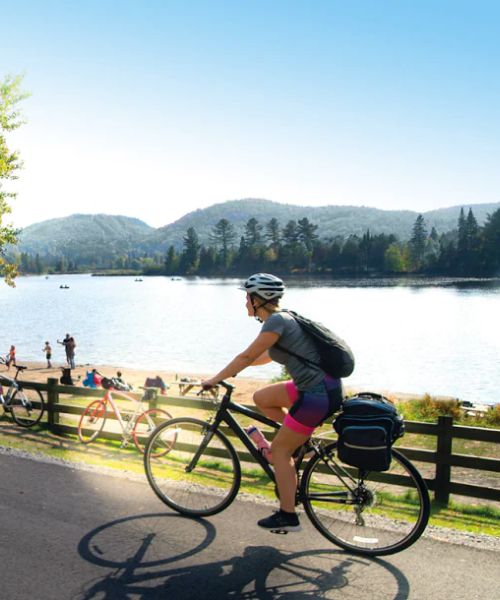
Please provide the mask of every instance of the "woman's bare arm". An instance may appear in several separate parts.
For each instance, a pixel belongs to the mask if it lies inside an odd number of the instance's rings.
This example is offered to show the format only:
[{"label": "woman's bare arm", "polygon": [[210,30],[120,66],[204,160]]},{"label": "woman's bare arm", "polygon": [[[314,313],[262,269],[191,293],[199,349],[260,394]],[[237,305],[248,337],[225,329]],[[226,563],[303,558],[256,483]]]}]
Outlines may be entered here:
[{"label": "woman's bare arm", "polygon": [[239,354],[218,373],[211,378],[202,382],[206,387],[215,385],[220,381],[229,377],[234,377],[240,372],[252,364],[264,364],[266,363],[255,362],[260,360],[270,347],[274,345],[279,338],[279,335],[273,332],[264,332],[259,334],[249,347]]}]

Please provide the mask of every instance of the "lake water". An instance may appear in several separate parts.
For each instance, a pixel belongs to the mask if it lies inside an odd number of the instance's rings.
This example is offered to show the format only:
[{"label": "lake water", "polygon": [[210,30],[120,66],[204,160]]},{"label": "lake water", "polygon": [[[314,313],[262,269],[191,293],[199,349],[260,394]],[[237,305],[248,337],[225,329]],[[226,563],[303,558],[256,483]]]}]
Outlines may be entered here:
[{"label": "lake water", "polygon": [[[20,277],[14,290],[0,284],[0,307],[3,317],[0,338],[0,352],[6,353],[11,343],[16,344],[18,360],[44,360],[42,350],[45,340],[52,342],[55,362],[64,360],[63,348],[55,343],[69,331],[77,341],[76,357],[79,364],[116,365],[148,369],[153,373],[157,369],[176,372],[180,375],[190,373],[213,374],[250,343],[259,331],[259,323],[245,315],[245,293],[237,289],[237,280],[175,280],[157,277],[136,282],[133,277],[93,277],[89,275]],[[323,322],[349,342],[355,353],[357,364],[355,372],[348,380],[349,385],[411,393],[424,393],[452,396],[475,402],[496,403],[500,401],[500,286],[372,286],[332,285],[317,282],[290,285],[283,305]],[[244,376],[267,378],[279,373],[279,365],[248,368]],[[59,289],[60,284],[67,284],[70,289]]]}]

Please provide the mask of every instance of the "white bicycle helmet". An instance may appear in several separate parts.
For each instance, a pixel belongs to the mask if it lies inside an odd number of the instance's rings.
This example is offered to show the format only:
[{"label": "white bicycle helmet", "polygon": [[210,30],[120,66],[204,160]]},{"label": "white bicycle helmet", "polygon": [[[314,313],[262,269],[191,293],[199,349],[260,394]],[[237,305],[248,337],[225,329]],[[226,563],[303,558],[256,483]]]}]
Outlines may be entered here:
[{"label": "white bicycle helmet", "polygon": [[249,277],[240,288],[250,294],[256,294],[266,300],[270,300],[283,297],[285,287],[281,279],[271,274],[263,273],[258,273]]}]

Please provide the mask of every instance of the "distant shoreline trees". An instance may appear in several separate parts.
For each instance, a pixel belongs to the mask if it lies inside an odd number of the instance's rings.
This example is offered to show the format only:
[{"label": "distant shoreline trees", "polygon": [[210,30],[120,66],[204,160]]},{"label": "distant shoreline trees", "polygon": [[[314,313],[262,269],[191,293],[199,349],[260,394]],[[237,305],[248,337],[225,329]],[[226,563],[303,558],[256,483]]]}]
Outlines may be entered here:
[{"label": "distant shoreline trees", "polygon": [[42,257],[38,255],[20,254],[19,269],[22,273],[101,271],[129,272],[133,271],[148,275],[219,277],[242,276],[257,270],[288,274],[335,277],[384,276],[414,274],[433,276],[489,277],[500,276],[500,209],[491,214],[483,227],[478,226],[472,210],[466,215],[462,208],[455,231],[439,234],[433,227],[430,233],[422,215],[417,215],[409,241],[401,241],[393,234],[373,234],[368,230],[362,235],[351,235],[345,238],[333,234],[328,238],[320,240],[316,232],[318,226],[305,217],[282,224],[275,218],[263,223],[254,218],[248,219],[242,236],[238,240],[233,224],[223,217],[211,229],[208,244],[201,243],[195,228],[191,226],[184,234],[182,248],[176,249],[172,244],[165,253],[145,253],[117,251],[117,255],[83,255]]}]

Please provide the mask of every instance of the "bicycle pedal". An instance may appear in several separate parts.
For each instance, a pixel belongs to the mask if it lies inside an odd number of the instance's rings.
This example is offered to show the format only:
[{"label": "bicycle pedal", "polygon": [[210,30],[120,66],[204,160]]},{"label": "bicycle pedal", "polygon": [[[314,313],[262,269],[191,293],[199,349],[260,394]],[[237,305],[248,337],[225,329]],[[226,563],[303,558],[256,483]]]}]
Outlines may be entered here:
[{"label": "bicycle pedal", "polygon": [[270,532],[275,534],[286,535],[288,534],[288,531],[281,529],[271,529]]}]

